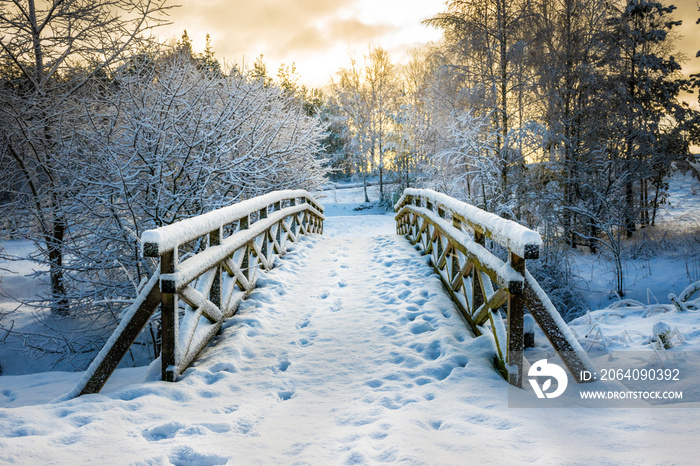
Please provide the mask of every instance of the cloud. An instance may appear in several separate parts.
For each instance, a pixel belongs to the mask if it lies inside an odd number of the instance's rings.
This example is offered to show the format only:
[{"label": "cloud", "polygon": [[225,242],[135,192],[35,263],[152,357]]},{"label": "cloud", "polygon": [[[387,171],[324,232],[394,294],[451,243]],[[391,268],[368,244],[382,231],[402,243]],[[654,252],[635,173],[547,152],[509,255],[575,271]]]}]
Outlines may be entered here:
[{"label": "cloud", "polygon": [[313,86],[322,86],[340,67],[347,66],[349,50],[366,50],[368,46],[382,46],[397,56],[411,44],[433,40],[424,38],[426,29],[419,21],[443,8],[443,0],[422,0],[416,3],[399,0],[179,0],[181,7],[172,9],[170,17],[173,24],[159,31],[160,37],[179,39],[186,28],[196,51],[203,51],[205,34],[209,33],[216,56],[230,64],[235,63],[249,65],[262,53],[270,72],[274,74],[280,64],[296,64],[303,82]]},{"label": "cloud", "polygon": [[398,27],[387,24],[368,24],[355,19],[334,19],[324,24],[308,27],[295,33],[293,37],[282,46],[281,53],[290,54],[296,52],[309,52],[325,50],[337,44],[343,45],[360,42],[368,42],[395,31]]},{"label": "cloud", "polygon": [[332,31],[331,35],[335,42],[366,42],[393,32],[399,29],[398,27],[387,23],[379,24],[368,24],[356,19],[348,19],[344,20],[336,20],[328,27]]},{"label": "cloud", "polygon": [[179,37],[185,28],[193,39],[198,34],[210,33],[217,55],[235,58],[243,55],[254,56],[260,53],[280,59],[291,57],[296,53],[309,53],[325,51],[337,43],[347,44],[362,41],[371,41],[393,31],[396,27],[389,24],[371,24],[352,17],[354,1],[340,0],[244,0],[233,2],[222,0],[182,0],[182,7],[173,10],[171,17],[174,24],[167,30],[171,36]]}]

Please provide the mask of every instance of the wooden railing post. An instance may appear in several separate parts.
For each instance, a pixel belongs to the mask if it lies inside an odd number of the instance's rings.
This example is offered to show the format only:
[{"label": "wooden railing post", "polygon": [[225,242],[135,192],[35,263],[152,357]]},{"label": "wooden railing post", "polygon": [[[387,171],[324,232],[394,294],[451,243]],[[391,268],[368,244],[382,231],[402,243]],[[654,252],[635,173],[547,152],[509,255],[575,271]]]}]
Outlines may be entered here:
[{"label": "wooden railing post", "polygon": [[[281,223],[280,221],[277,225],[275,235],[275,239],[280,248],[282,247],[281,240],[281,232],[282,228]],[[280,210],[281,210],[281,201],[278,201],[274,203],[274,211],[276,212]]]},{"label": "wooden railing post", "polygon": [[[442,240],[442,236],[438,234],[436,237],[437,245],[437,260],[439,261],[443,254],[444,250],[443,242]],[[446,217],[446,213],[443,207],[442,206],[438,204],[437,208],[438,216],[443,219]]]},{"label": "wooden railing post", "polygon": [[[161,377],[163,381],[175,382],[177,362],[176,358],[177,352],[178,326],[178,298],[176,290],[165,290],[161,288]],[[161,276],[175,272],[178,261],[178,248],[163,253],[160,257]]]},{"label": "wooden railing post", "polygon": [[[268,256],[268,243],[269,233],[267,230],[263,235],[263,239],[261,247],[261,253],[263,257],[267,260]],[[260,220],[268,218],[268,211],[269,205],[260,210],[258,215]]]},{"label": "wooden railing post", "polygon": [[[458,250],[453,248],[452,253],[452,264],[451,266],[452,270],[452,274],[450,278],[450,282],[453,282],[458,274],[461,272],[460,267],[457,251]],[[453,222],[453,227],[460,231],[462,227],[462,222],[457,218],[453,216],[452,220]]]},{"label": "wooden railing post", "polygon": [[[221,308],[222,299],[222,293],[221,280],[222,274],[221,267],[217,266],[216,273],[210,291],[209,297],[210,301],[218,307]],[[222,228],[220,227],[209,233],[209,246],[216,246],[221,244],[222,234]]]},{"label": "wooden railing post", "polygon": [[[292,218],[292,223],[290,226],[291,233],[295,236],[297,235],[296,220],[297,218],[295,214]],[[295,206],[296,204],[296,198],[292,198],[289,200],[290,206]]]},{"label": "wooden railing post", "polygon": [[[484,302],[484,296],[479,277],[480,271],[476,267],[473,269],[472,290],[472,309],[475,310],[479,308]],[[475,229],[474,234],[474,241],[481,246],[485,246],[485,237],[483,233]]]},{"label": "wooden railing post", "polygon": [[[241,265],[241,270],[247,280],[250,280],[252,276],[250,269],[250,248],[247,246],[244,247],[243,257]],[[250,216],[246,215],[239,220],[239,230],[243,230],[249,227],[250,220]]]},{"label": "wooden railing post", "polygon": [[[523,360],[524,340],[523,328],[524,320],[524,297],[522,293],[514,294],[510,292],[508,301],[507,318],[508,345],[507,354],[509,369],[509,383],[517,387],[522,387]],[[526,260],[509,251],[511,267],[523,276],[525,276],[525,261]]]}]

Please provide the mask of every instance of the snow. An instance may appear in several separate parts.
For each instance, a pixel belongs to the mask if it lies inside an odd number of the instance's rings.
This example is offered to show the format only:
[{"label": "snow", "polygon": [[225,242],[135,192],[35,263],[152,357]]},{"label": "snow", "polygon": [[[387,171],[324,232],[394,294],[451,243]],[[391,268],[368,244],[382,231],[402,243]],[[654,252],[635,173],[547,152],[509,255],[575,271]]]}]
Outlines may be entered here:
[{"label": "snow", "polygon": [[700,224],[700,181],[689,172],[684,174],[676,171],[670,181],[668,197],[665,203],[661,205],[659,213],[659,220],[661,224],[673,225],[676,229],[684,229],[692,227],[697,228]]},{"label": "snow", "polygon": [[[640,230],[635,237],[635,241],[642,241],[646,236],[652,238],[647,241],[651,246],[646,246],[643,241],[638,255],[632,256],[627,252],[623,256],[624,279],[627,293],[623,298],[629,298],[645,303],[664,302],[671,293],[677,294],[691,284],[700,281],[700,258],[695,249],[684,246],[685,241],[697,244],[696,232],[700,225],[700,182],[689,174],[676,172],[669,181],[670,185],[667,202],[661,206],[657,220],[657,226]],[[606,308],[620,299],[615,292],[615,273],[612,259],[604,255],[591,255],[582,247],[567,256],[574,274],[581,278],[581,292],[586,296],[590,310]],[[629,249],[629,242],[624,245]]]},{"label": "snow", "polygon": [[[68,392],[82,374],[59,372],[0,377],[0,463],[35,464],[374,464],[378,463],[439,464],[487,463],[492,464],[697,464],[695,439],[700,435],[700,420],[692,403],[653,409],[518,409],[509,407],[509,386],[492,367],[494,349],[491,335],[473,338],[427,262],[404,238],[395,235],[394,215],[327,216],[323,235],[303,236],[269,273],[260,275],[258,287],[223,326],[221,334],[176,384],[158,381],[159,361],[146,368],[118,369],[101,394],[50,404],[58,394]],[[673,304],[648,306],[634,304],[596,311],[572,322],[572,333],[584,342],[594,326],[611,349],[649,350],[653,324],[662,320],[685,337],[673,343],[686,351],[700,351],[700,331],[695,312],[679,312]],[[323,199],[327,213],[343,209]],[[540,332],[536,336],[539,351],[546,342]]]}]

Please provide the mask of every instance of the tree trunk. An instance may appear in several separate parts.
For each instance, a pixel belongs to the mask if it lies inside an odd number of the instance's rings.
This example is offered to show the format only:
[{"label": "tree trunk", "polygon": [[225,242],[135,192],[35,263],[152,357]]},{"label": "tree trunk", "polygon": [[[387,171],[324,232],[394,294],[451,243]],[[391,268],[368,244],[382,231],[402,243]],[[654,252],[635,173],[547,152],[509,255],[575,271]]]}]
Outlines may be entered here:
[{"label": "tree trunk", "polygon": [[51,293],[51,312],[56,315],[65,316],[69,315],[69,302],[66,291],[64,282],[63,257],[63,248],[66,225],[64,216],[59,210],[59,206],[54,194],[52,205],[54,211],[54,215],[51,233],[46,239],[48,251],[48,255],[50,271]]},{"label": "tree trunk", "polygon": [[631,238],[636,230],[636,219],[634,213],[634,192],[632,182],[628,181],[625,187],[625,198],[626,196],[624,219],[626,234],[627,238]]}]

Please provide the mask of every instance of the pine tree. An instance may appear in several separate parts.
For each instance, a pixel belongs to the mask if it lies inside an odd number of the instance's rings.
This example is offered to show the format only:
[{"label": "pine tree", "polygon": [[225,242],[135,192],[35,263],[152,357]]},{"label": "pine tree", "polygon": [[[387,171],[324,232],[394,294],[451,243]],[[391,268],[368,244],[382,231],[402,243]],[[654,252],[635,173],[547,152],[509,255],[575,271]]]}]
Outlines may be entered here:
[{"label": "pine tree", "polygon": [[677,99],[683,84],[677,77],[682,67],[671,53],[672,37],[671,30],[682,23],[671,18],[676,6],[643,0],[629,0],[610,21],[611,29],[605,40],[608,48],[606,59],[609,72],[608,88],[611,92],[614,114],[610,134],[617,138],[613,154],[618,165],[618,176],[623,180],[625,208],[622,221],[628,237],[632,236],[639,222],[643,227],[651,223],[653,214],[658,204],[671,161],[687,152],[687,145],[674,138],[675,125],[683,122],[683,108]]}]

